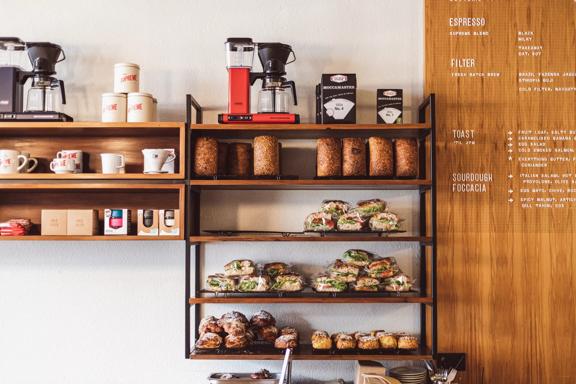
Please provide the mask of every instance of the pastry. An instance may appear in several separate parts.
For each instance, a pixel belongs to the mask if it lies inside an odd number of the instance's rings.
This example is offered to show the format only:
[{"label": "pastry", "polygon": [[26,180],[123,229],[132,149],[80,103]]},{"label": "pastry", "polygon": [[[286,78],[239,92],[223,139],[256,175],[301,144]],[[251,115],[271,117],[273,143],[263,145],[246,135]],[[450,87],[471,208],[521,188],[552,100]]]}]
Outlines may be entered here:
[{"label": "pastry", "polygon": [[332,348],[332,340],[326,331],[316,331],[312,334],[311,338],[312,346],[313,349],[322,350],[328,350]]},{"label": "pastry", "polygon": [[258,337],[259,339],[270,343],[274,343],[277,337],[279,332],[277,327],[273,325],[268,325],[270,326],[259,327],[257,330]]},{"label": "pastry", "polygon": [[236,288],[236,282],[234,278],[226,276],[222,274],[216,274],[214,275],[209,275],[206,280],[207,290],[214,292],[233,292]]},{"label": "pastry", "polygon": [[358,341],[361,337],[366,336],[371,336],[371,334],[366,332],[355,332],[353,335],[354,339]]},{"label": "pastry", "polygon": [[294,335],[298,338],[299,335],[297,330],[295,328],[286,326],[288,327],[283,327],[280,331],[280,335]]},{"label": "pastry", "polygon": [[200,137],[195,140],[194,155],[194,174],[198,176],[213,176],[217,175],[218,169],[218,144],[217,139],[205,137]]},{"label": "pastry", "polygon": [[223,328],[218,324],[218,320],[213,316],[209,316],[205,317],[200,321],[198,330],[199,334],[212,333],[221,333],[223,332]]},{"label": "pastry", "polygon": [[222,343],[222,337],[216,333],[208,332],[202,334],[197,341],[195,345],[197,349],[216,349],[220,347]]},{"label": "pastry", "polygon": [[336,138],[319,138],[317,141],[317,177],[338,177],[342,176],[342,143],[340,139]]},{"label": "pastry", "polygon": [[257,339],[258,329],[257,327],[250,327],[246,332],[246,337],[252,342],[256,340]]},{"label": "pastry", "polygon": [[346,282],[334,278],[323,274],[320,274],[314,278],[313,283],[313,288],[318,292],[342,292],[346,290],[348,286]]},{"label": "pastry", "polygon": [[375,278],[368,276],[360,276],[356,281],[354,288],[355,291],[359,291],[376,292],[379,290],[380,281],[376,278]]},{"label": "pastry", "polygon": [[246,318],[243,314],[239,312],[234,311],[224,314],[218,321],[218,325],[223,328],[224,332],[228,333],[230,335],[237,336],[244,335],[248,328],[248,322]]},{"label": "pastry", "polygon": [[404,138],[395,139],[395,172],[397,177],[404,177],[415,178],[418,174],[418,145],[416,139]]},{"label": "pastry", "polygon": [[369,175],[376,177],[392,177],[394,172],[393,161],[393,145],[390,139],[379,137],[371,137],[368,139],[369,153]]},{"label": "pastry", "polygon": [[279,262],[275,262],[273,263],[269,263],[265,264],[263,269],[266,274],[273,278],[280,274],[287,272],[288,272],[288,265],[285,263]]},{"label": "pastry", "polygon": [[244,276],[240,277],[238,284],[238,291],[243,292],[265,292],[270,290],[270,277],[266,275],[260,276]]},{"label": "pastry", "polygon": [[397,215],[393,213],[389,212],[381,212],[383,213],[378,213],[371,217],[369,221],[369,226],[372,231],[381,231],[383,232],[396,231],[400,229],[399,224],[399,219]]},{"label": "pastry", "polygon": [[341,216],[347,213],[351,208],[349,203],[344,201],[338,200],[323,200],[320,208],[321,212],[324,212],[330,214],[336,219]]},{"label": "pastry", "polygon": [[360,267],[367,267],[374,257],[374,254],[364,250],[356,249],[352,249],[347,251],[343,254],[342,258],[346,263],[354,265]]},{"label": "pastry", "polygon": [[272,376],[269,371],[265,369],[261,369],[261,370],[255,373],[253,373],[249,376],[253,379],[257,380],[268,379],[272,378]]},{"label": "pastry", "polygon": [[230,334],[225,337],[225,344],[226,348],[233,349],[240,349],[248,347],[250,344],[250,339],[244,334],[236,336]]},{"label": "pastry", "polygon": [[375,350],[380,348],[380,345],[379,340],[377,337],[369,335],[362,335],[364,336],[360,336],[357,340],[357,345],[359,349],[366,350]]},{"label": "pastry", "polygon": [[278,349],[296,348],[298,345],[298,337],[292,334],[287,334],[289,335],[282,335],[280,336],[275,340],[274,347]]},{"label": "pastry", "polygon": [[353,211],[339,217],[337,224],[337,229],[340,231],[361,231],[367,226],[367,221],[360,213]]},{"label": "pastry", "polygon": [[409,335],[403,335],[398,337],[398,349],[405,350],[413,350],[418,349],[419,345],[419,341],[417,337]]},{"label": "pastry", "polygon": [[300,274],[287,272],[276,276],[275,281],[271,288],[273,291],[284,292],[292,292],[301,291],[304,287],[304,282],[302,277]]},{"label": "pastry", "polygon": [[337,259],[329,268],[330,275],[332,278],[346,282],[353,282],[357,279],[359,272],[359,267],[355,266],[356,265],[346,263],[341,260]]},{"label": "pastry", "polygon": [[357,176],[366,176],[366,148],[364,139],[360,138],[344,138],[342,141],[342,173],[344,177]]},{"label": "pastry", "polygon": [[253,261],[249,260],[234,260],[224,265],[225,276],[239,276],[250,275],[255,272],[255,267]]},{"label": "pastry", "polygon": [[248,143],[231,143],[228,145],[227,162],[226,168],[227,170],[227,174],[231,176],[241,177],[245,177],[250,176],[251,170],[252,146]]},{"label": "pastry", "polygon": [[269,312],[262,310],[258,312],[257,312],[251,317],[250,322],[251,325],[257,327],[264,327],[273,325],[277,324],[275,319]]},{"label": "pastry", "polygon": [[366,270],[367,274],[372,277],[385,279],[391,277],[395,275],[399,272],[399,269],[395,258],[391,257],[380,259],[374,261],[370,263]]},{"label": "pastry", "polygon": [[226,143],[218,142],[218,167],[217,174],[220,175],[225,175],[227,172],[227,166],[228,148],[228,144]]},{"label": "pastry", "polygon": [[384,331],[376,333],[376,337],[378,337],[379,342],[382,349],[396,349],[398,345],[398,341],[396,335],[392,333],[388,332],[382,332]]},{"label": "pastry", "polygon": [[280,146],[277,138],[272,136],[256,136],[253,143],[254,149],[254,176],[278,176],[280,173]]},{"label": "pastry", "polygon": [[317,212],[311,214],[306,218],[304,228],[305,226],[305,231],[324,232],[328,232],[334,230],[336,226],[336,222],[332,216],[333,215],[323,212]]},{"label": "pastry", "polygon": [[357,343],[353,336],[352,336],[348,334],[340,333],[335,339],[335,341],[336,349],[341,350],[355,349],[357,345]]},{"label": "pastry", "polygon": [[412,280],[408,276],[401,272],[393,277],[384,280],[384,287],[385,291],[394,292],[407,292],[411,290],[412,286]]},{"label": "pastry", "polygon": [[386,208],[386,204],[383,200],[379,199],[372,199],[370,200],[359,201],[357,204],[357,207],[353,209],[354,212],[358,212],[363,218],[368,218],[378,213],[384,212]]}]

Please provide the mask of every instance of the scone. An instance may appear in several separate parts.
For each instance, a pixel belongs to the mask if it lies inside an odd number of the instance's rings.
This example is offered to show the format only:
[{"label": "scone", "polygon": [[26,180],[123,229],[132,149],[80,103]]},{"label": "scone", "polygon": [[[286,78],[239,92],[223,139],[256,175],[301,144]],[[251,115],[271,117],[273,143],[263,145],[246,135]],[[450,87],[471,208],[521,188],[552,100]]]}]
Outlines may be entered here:
[{"label": "scone", "polygon": [[376,350],[380,348],[380,344],[378,338],[374,336],[368,335],[363,335],[365,336],[360,336],[357,340],[357,345],[359,349],[366,350]]},{"label": "scone", "polygon": [[252,316],[250,320],[250,324],[253,326],[260,327],[264,327],[277,324],[275,319],[269,312],[262,310],[258,312],[257,312]]},{"label": "scone", "polygon": [[196,348],[201,349],[216,349],[220,347],[222,343],[222,339],[220,335],[210,332],[202,334],[195,344]]},{"label": "scone", "polygon": [[336,338],[336,348],[339,350],[344,350],[355,349],[357,345],[356,341],[353,336],[352,336],[348,334],[339,334]]},{"label": "scone", "polygon": [[313,349],[322,350],[328,350],[332,348],[332,341],[330,337],[327,332],[323,331],[315,331],[312,335],[311,340]]},{"label": "scone", "polygon": [[225,338],[225,344],[226,348],[233,349],[240,349],[248,347],[250,344],[250,340],[245,334],[237,336],[229,335],[228,334]]},{"label": "scone", "polygon": [[408,335],[405,335],[398,337],[398,349],[403,350],[413,350],[418,349],[419,345],[419,341],[417,337]]},{"label": "scone", "polygon": [[288,335],[282,335],[280,336],[275,340],[274,347],[278,349],[297,348],[298,344],[297,336],[290,334]]},{"label": "scone", "polygon": [[378,332],[375,337],[378,337],[379,342],[382,349],[397,349],[398,345],[398,341],[396,335],[392,333],[382,331],[384,332]]},{"label": "scone", "polygon": [[222,332],[223,328],[218,324],[218,320],[213,316],[208,316],[203,318],[200,322],[198,330],[199,334],[210,333],[215,333],[217,334]]},{"label": "scone", "polygon": [[268,325],[270,326],[260,327],[257,330],[258,338],[261,340],[266,341],[264,342],[274,343],[276,339],[278,336],[278,332],[279,332],[277,327],[273,325]]}]

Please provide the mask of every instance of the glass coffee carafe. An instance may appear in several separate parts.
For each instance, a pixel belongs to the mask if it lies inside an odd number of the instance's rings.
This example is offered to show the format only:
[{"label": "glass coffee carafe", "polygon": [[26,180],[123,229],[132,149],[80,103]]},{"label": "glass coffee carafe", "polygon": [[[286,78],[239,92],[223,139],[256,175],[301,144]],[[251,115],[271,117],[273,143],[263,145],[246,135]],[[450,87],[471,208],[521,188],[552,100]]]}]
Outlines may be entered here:
[{"label": "glass coffee carafe", "polygon": [[290,107],[292,104],[296,105],[296,99],[295,86],[293,81],[267,81],[259,92],[258,105],[258,113],[289,113]]},{"label": "glass coffee carafe", "polygon": [[65,90],[63,81],[51,77],[39,79],[35,78],[33,84],[28,92],[26,110],[32,112],[60,112],[62,104],[65,104]]}]

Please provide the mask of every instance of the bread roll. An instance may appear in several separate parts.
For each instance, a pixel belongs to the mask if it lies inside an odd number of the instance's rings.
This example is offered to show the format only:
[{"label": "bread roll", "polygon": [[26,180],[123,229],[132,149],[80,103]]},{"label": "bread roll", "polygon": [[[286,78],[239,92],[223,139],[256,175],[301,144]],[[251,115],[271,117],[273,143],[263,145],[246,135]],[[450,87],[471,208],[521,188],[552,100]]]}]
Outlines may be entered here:
[{"label": "bread roll", "polygon": [[337,177],[342,176],[342,143],[340,139],[336,138],[321,138],[317,140],[317,177]]},{"label": "bread roll", "polygon": [[252,147],[250,143],[232,143],[228,145],[227,168],[227,173],[231,176],[239,176],[246,177],[250,175],[250,171]]},{"label": "bread roll", "polygon": [[218,169],[218,143],[216,139],[207,137],[200,137],[195,140],[194,161],[194,174],[198,176],[213,176],[217,175]]},{"label": "bread roll", "polygon": [[254,176],[278,176],[280,173],[280,149],[278,139],[272,136],[259,136],[254,138]]},{"label": "bread roll", "polygon": [[401,138],[395,140],[396,158],[395,157],[396,169],[396,177],[410,177],[415,178],[418,174],[418,147],[416,139]]},{"label": "bread roll", "polygon": [[228,145],[227,143],[223,143],[219,142],[218,145],[218,175],[225,175],[227,172],[227,163]]},{"label": "bread roll", "polygon": [[380,137],[370,137],[368,141],[369,145],[369,176],[386,177],[392,177],[394,172],[393,165],[393,146],[391,140]]},{"label": "bread roll", "polygon": [[343,156],[343,176],[347,177],[352,176],[366,176],[366,147],[363,138],[345,138],[342,140]]}]

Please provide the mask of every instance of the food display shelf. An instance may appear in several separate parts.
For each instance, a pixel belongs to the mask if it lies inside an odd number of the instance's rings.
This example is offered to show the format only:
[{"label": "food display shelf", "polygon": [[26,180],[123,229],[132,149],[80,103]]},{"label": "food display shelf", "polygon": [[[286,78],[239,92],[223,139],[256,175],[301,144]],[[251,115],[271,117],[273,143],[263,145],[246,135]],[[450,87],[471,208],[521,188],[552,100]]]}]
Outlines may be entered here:
[{"label": "food display shelf", "polygon": [[228,235],[224,234],[210,235],[196,235],[190,236],[190,243],[197,243],[226,242],[318,242],[415,242],[423,244],[431,244],[433,239],[427,236],[381,236],[371,233],[366,234],[336,233],[322,236],[313,234],[295,234],[288,233],[280,234]]}]

